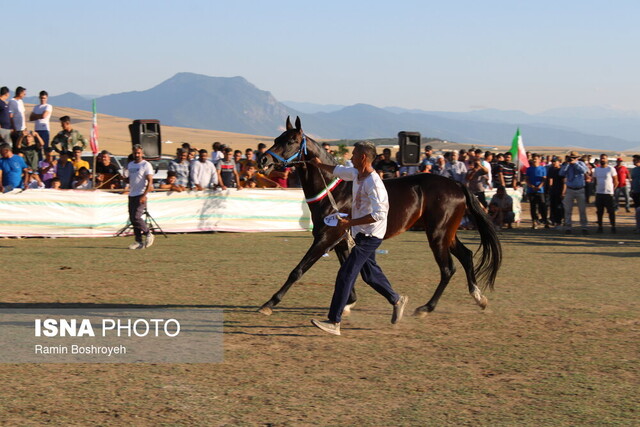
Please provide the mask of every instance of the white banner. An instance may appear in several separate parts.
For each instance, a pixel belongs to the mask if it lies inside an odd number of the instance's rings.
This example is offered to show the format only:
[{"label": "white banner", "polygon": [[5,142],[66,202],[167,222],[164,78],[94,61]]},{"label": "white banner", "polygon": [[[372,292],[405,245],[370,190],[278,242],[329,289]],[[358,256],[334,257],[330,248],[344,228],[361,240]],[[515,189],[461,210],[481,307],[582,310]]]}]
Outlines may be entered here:
[{"label": "white banner", "polygon": [[[222,191],[153,192],[148,195],[148,212],[165,232],[225,231],[240,232],[304,231],[312,229],[310,214],[301,189],[277,189],[271,190],[255,189],[233,190]],[[104,191],[70,190],[15,190],[10,193],[0,194],[0,236],[47,237],[89,237],[112,236],[125,226],[128,220],[128,196]]]}]

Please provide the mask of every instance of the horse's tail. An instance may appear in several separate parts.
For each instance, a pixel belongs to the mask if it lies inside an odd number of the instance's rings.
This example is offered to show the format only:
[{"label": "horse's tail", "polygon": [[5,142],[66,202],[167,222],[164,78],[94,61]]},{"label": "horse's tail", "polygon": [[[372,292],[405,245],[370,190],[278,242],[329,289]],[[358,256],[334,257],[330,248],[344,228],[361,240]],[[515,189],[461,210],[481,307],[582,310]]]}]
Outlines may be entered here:
[{"label": "horse's tail", "polygon": [[490,219],[484,211],[482,206],[474,195],[472,195],[466,186],[460,185],[465,196],[467,209],[475,224],[480,236],[480,242],[481,258],[480,262],[475,268],[474,272],[479,283],[483,283],[483,290],[487,288],[493,290],[496,277],[502,261],[502,249],[496,232],[493,224]]}]

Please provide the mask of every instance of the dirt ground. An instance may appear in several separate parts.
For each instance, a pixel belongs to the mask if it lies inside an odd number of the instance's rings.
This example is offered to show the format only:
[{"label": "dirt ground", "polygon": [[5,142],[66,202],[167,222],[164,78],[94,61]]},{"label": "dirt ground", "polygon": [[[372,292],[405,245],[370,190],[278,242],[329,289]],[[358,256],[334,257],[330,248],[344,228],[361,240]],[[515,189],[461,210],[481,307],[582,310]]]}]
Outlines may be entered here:
[{"label": "dirt ground", "polygon": [[[55,303],[57,307],[93,307],[100,304],[147,305],[207,306],[224,309],[224,362],[216,364],[0,364],[0,422],[4,425],[94,425],[123,424],[146,425],[215,425],[238,424],[287,425],[321,424],[336,425],[638,425],[639,276],[640,236],[632,233],[630,214],[624,214],[618,234],[566,236],[555,230],[531,230],[527,227],[501,232],[505,259],[487,310],[479,310],[467,292],[461,267],[444,294],[436,311],[421,319],[409,316],[395,327],[389,324],[391,307],[363,283],[358,281],[359,301],[351,317],[343,322],[343,337],[327,336],[309,324],[310,317],[325,317],[338,264],[334,253],[320,260],[289,293],[269,318],[254,311],[277,290],[310,243],[310,233],[292,233],[172,235],[144,251],[128,251],[129,238],[0,240],[4,269],[0,308],[24,307],[39,303]],[[397,290],[410,296],[409,313],[429,299],[439,276],[422,232],[409,232],[382,244],[388,252],[377,258]],[[477,233],[463,230],[462,241],[476,248]]]}]

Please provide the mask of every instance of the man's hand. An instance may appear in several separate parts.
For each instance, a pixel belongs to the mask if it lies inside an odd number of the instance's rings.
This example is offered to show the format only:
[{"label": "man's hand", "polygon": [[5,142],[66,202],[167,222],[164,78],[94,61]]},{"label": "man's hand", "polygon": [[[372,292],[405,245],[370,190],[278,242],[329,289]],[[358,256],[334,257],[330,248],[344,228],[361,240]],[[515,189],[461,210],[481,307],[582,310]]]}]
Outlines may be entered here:
[{"label": "man's hand", "polygon": [[143,195],[140,200],[141,203],[146,203],[147,201],[147,196],[145,195]]},{"label": "man's hand", "polygon": [[311,161],[313,164],[317,166],[322,164],[322,161],[317,157],[313,157]]}]

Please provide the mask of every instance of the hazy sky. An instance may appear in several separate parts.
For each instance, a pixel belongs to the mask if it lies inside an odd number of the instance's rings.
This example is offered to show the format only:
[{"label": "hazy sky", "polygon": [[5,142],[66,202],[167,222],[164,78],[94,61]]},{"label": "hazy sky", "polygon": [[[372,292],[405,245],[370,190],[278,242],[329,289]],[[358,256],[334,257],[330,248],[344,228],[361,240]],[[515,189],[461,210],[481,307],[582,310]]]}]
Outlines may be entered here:
[{"label": "hazy sky", "polygon": [[105,94],[147,89],[184,70],[213,76],[242,76],[261,89],[270,91],[279,100],[342,104],[362,103],[432,110],[464,111],[483,107],[536,112],[555,107],[605,105],[637,111],[640,98],[640,3],[636,0],[442,1],[349,1],[266,1],[86,1],[3,2],[4,54],[0,85],[27,87],[30,96],[45,88],[52,95],[70,91],[82,94]]}]

